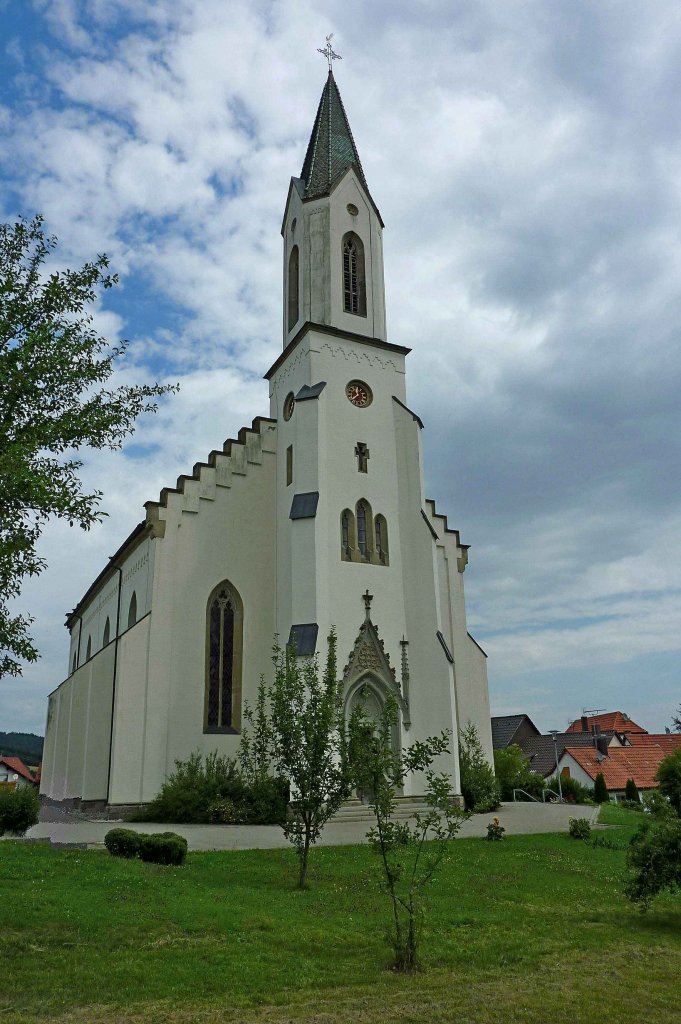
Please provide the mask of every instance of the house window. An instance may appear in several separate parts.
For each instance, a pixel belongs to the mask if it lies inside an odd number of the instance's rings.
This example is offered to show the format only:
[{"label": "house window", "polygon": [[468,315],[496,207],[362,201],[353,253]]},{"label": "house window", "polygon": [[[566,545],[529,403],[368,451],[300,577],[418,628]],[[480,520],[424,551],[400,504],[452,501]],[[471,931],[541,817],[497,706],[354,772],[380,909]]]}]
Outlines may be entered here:
[{"label": "house window", "polygon": [[293,479],[293,445],[288,445],[286,453],[286,482],[287,486],[291,484]]},{"label": "house window", "polygon": [[288,273],[288,330],[291,331],[298,321],[299,317],[299,250],[297,245],[294,245],[289,256]]},{"label": "house window", "polygon": [[349,232],[344,236],[342,244],[343,270],[344,310],[355,315],[366,316],[366,292],[364,247],[360,237],[353,232]]},{"label": "house window", "polygon": [[106,646],[110,641],[110,620],[108,616],[105,623],[103,638],[103,646]]},{"label": "house window", "polygon": [[127,625],[128,629],[135,625],[137,621],[137,602],[136,593],[134,590],[129,605]]},{"label": "house window", "polygon": [[243,615],[241,599],[232,585],[225,581],[213,591],[209,599],[207,609],[206,676],[204,719],[204,732],[237,732],[240,725],[242,634]]}]

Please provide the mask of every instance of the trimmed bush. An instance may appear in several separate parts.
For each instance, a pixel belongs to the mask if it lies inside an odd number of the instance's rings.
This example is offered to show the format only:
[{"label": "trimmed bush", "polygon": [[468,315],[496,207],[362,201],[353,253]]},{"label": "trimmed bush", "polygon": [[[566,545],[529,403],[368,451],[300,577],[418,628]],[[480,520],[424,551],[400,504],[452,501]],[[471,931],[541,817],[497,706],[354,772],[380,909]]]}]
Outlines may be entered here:
[{"label": "trimmed bush", "polygon": [[23,786],[12,789],[3,787],[0,791],[0,836],[7,832],[19,836],[23,835],[27,830],[38,822],[40,804],[37,788]]},{"label": "trimmed bush", "polygon": [[171,831],[165,833],[155,833],[148,835],[140,834],[139,858],[146,862],[167,865],[183,865],[187,852],[187,840]]},{"label": "trimmed bush", "polygon": [[109,831],[106,835],[104,841],[105,847],[112,856],[130,859],[139,855],[141,835],[131,830],[122,828],[117,828]]},{"label": "trimmed bush", "polygon": [[593,798],[596,803],[601,804],[609,801],[609,795],[603,773],[599,772],[596,776],[594,782]]},{"label": "trimmed bush", "polygon": [[627,780],[625,788],[625,801],[632,803],[633,802],[640,803],[640,799],[638,790],[635,781],[631,778]]},{"label": "trimmed bush", "polygon": [[587,841],[591,838],[591,826],[589,820],[582,818],[569,818],[569,832],[570,836],[576,839]]}]

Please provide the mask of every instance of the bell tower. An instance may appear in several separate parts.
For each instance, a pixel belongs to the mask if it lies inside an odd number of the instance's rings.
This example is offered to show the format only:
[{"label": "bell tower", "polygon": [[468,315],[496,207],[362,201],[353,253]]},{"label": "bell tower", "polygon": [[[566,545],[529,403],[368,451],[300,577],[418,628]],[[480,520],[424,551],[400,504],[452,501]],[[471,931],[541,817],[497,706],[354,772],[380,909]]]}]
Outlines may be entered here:
[{"label": "bell tower", "polygon": [[282,227],[284,271],[283,335],[284,349],[292,341],[305,324],[313,323],[386,342],[382,237],[383,223],[379,211],[370,194],[340,94],[330,67],[300,175],[291,179]]}]

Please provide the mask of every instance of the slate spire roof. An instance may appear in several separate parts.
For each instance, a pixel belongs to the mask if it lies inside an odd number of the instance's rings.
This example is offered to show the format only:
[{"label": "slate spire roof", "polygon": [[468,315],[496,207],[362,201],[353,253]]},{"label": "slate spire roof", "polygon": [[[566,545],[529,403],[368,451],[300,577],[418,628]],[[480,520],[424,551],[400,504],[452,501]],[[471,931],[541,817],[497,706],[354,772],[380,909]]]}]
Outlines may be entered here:
[{"label": "slate spire roof", "polygon": [[359,157],[339,91],[332,72],[330,71],[322,94],[300,177],[305,187],[304,198],[309,199],[328,195],[333,184],[349,166],[353,166],[366,189],[366,182]]}]

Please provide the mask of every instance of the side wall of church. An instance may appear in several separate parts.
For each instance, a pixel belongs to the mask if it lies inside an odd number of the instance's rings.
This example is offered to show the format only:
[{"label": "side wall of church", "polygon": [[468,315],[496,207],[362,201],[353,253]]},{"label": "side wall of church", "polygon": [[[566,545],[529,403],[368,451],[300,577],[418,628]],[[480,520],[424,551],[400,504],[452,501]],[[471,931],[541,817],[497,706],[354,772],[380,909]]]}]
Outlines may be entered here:
[{"label": "side wall of church", "polygon": [[129,647],[121,651],[117,685],[115,737],[110,798],[111,804],[147,802],[158,792],[177,759],[185,759],[196,750],[235,756],[239,741],[237,720],[234,733],[204,732],[208,601],[216,586],[228,580],[243,602],[243,646],[241,707],[244,699],[254,704],[261,673],[270,678],[272,644],[275,631],[275,589],[276,425],[264,420],[259,431],[247,431],[243,442],[231,441],[229,454],[216,453],[213,464],[198,464],[192,478],[182,478],[177,490],[165,492],[165,504],[153,504],[152,515],[157,517],[162,535],[156,538],[152,606],[145,634],[132,630]]}]

